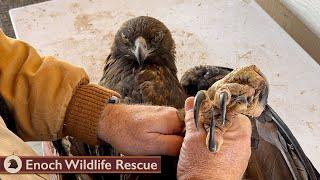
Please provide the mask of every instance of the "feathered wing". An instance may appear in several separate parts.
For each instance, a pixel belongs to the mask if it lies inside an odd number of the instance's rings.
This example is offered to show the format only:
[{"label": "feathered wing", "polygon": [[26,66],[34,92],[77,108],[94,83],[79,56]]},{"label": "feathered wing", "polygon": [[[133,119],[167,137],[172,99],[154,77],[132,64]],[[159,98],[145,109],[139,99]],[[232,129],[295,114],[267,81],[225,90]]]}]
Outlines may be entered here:
[{"label": "feathered wing", "polygon": [[[268,104],[261,116],[256,119],[257,129],[260,138],[264,143],[259,147],[257,152],[252,154],[257,157],[259,162],[265,157],[258,153],[263,153],[263,152],[268,143],[274,147],[279,153],[281,158],[274,157],[274,161],[278,163],[274,163],[275,167],[267,169],[270,173],[271,177],[266,173],[264,175],[265,178],[275,179],[277,177],[283,179],[290,176],[281,177],[271,171],[279,171],[278,173],[288,172],[291,176],[292,179],[310,179],[315,180],[320,178],[319,172],[315,169],[310,161],[304,153],[302,149],[299,144],[290,130],[282,120],[272,108]],[[271,162],[269,159],[267,162],[267,164]],[[279,159],[281,159],[281,163],[279,163]],[[283,171],[280,172],[279,169]]]},{"label": "feathered wing", "polygon": [[231,69],[222,67],[205,65],[207,66],[197,66],[186,71],[181,78],[180,82],[184,90],[187,94],[189,96],[195,96],[198,91],[201,90],[205,90],[209,89],[212,84],[221,79],[226,75],[232,71]]},{"label": "feathered wing", "polygon": [[[295,138],[289,129],[281,119],[271,107],[267,105],[260,117],[251,120],[253,126],[252,137],[252,153],[246,173],[244,178],[249,179],[315,179],[319,179],[320,175],[306,156]],[[193,96],[200,90],[206,90],[214,83],[225,76],[227,74],[232,71],[232,69],[213,66],[199,66],[190,69],[183,75],[180,82],[189,96]]]}]

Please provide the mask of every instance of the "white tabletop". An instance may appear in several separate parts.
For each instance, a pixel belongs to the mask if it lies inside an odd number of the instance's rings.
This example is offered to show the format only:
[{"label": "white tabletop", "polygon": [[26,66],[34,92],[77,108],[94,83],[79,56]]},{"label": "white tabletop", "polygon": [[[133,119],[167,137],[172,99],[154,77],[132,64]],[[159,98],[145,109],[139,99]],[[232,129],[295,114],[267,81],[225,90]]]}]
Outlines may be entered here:
[{"label": "white tabletop", "polygon": [[231,0],[202,1],[164,0],[145,1],[141,0],[111,0],[107,1],[97,0],[76,0],[63,1],[55,0],[12,10],[10,12],[17,37],[30,43],[44,55],[52,55],[84,68],[91,78],[93,82],[97,82],[101,76],[103,64],[109,52],[113,37],[122,22],[130,18],[140,15],[147,15],[155,17],[164,22],[171,31],[176,42],[177,58],[177,64],[180,76],[187,69],[200,64],[207,64],[225,66],[233,68],[251,64],[255,64],[260,67],[269,80],[270,88],[269,103],[276,111],[292,131],[307,155],[320,172],[320,79],[320,67],[303,49],[252,0],[235,1]]}]

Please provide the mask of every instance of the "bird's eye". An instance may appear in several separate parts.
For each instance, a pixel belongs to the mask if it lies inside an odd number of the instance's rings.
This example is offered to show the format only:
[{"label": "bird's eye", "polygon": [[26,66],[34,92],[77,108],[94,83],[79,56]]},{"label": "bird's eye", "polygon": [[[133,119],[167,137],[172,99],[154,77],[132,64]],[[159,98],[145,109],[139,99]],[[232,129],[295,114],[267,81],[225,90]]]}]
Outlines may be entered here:
[{"label": "bird's eye", "polygon": [[155,36],[154,41],[157,42],[161,42],[163,38],[163,32],[161,31]]},{"label": "bird's eye", "polygon": [[121,37],[123,42],[125,43],[129,43],[129,38],[123,33],[121,33]]}]

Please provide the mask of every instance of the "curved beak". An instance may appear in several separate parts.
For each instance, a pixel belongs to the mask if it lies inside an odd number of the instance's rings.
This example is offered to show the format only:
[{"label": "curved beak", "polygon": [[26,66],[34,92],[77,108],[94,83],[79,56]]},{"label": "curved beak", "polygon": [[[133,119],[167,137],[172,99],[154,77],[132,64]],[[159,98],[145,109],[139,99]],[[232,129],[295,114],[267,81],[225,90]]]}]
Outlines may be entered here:
[{"label": "curved beak", "polygon": [[146,41],[143,37],[139,36],[140,37],[136,38],[135,42],[135,46],[133,52],[139,64],[139,65],[143,65],[144,62],[149,53],[147,46],[147,42]]}]

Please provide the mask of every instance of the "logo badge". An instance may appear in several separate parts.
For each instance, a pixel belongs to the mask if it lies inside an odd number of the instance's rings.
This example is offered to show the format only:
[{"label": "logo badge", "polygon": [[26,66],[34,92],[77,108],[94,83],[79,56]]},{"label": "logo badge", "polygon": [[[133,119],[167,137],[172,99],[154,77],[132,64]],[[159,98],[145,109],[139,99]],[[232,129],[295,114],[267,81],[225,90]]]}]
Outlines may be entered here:
[{"label": "logo badge", "polygon": [[10,155],[5,158],[3,166],[4,166],[5,170],[9,173],[16,173],[20,171],[22,167],[22,162],[20,158],[18,156],[14,155]]}]

